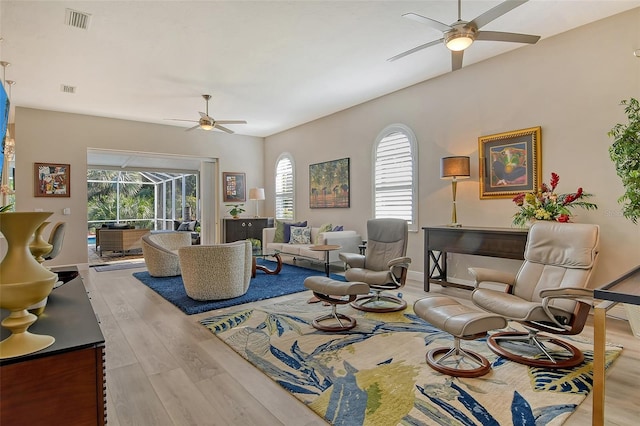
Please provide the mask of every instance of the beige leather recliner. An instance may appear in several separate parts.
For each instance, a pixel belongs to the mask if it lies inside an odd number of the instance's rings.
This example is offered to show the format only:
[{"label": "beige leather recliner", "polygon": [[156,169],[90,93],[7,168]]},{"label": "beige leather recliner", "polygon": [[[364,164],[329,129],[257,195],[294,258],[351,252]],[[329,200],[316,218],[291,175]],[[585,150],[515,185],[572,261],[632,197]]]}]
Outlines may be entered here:
[{"label": "beige leather recliner", "polygon": [[356,281],[368,284],[373,294],[358,297],[351,305],[357,309],[372,312],[390,312],[403,310],[407,306],[406,301],[399,297],[383,292],[397,290],[404,286],[408,269],[411,259],[406,254],[408,239],[408,225],[406,221],[401,219],[370,219],[367,223],[367,246],[365,255],[350,253],[340,253],[340,257],[347,266],[345,277],[348,281]]},{"label": "beige leather recliner", "polygon": [[539,331],[563,335],[575,335],[582,331],[592,303],[593,290],[586,288],[595,266],[599,250],[599,226],[591,224],[562,223],[551,221],[538,221],[530,227],[524,254],[525,260],[516,274],[479,268],[469,268],[470,273],[475,276],[476,288],[471,295],[473,303],[486,311],[498,314],[508,319],[520,322],[529,332],[501,332],[493,334],[487,341],[490,348],[496,353],[514,361],[527,365],[550,368],[566,368],[581,364],[584,355],[576,347],[554,337],[537,335]]},{"label": "beige leather recliner", "polygon": [[191,246],[191,234],[187,232],[162,232],[146,234],[142,237],[141,242],[143,254],[146,266],[150,275],[156,277],[176,276],[181,274],[177,250],[182,247]]},{"label": "beige leather recliner", "polygon": [[191,298],[197,300],[216,300],[234,298],[246,293],[250,284],[252,269],[252,251],[251,244],[247,239],[230,243],[211,245],[198,245],[180,248],[178,252],[184,285],[187,295]]}]

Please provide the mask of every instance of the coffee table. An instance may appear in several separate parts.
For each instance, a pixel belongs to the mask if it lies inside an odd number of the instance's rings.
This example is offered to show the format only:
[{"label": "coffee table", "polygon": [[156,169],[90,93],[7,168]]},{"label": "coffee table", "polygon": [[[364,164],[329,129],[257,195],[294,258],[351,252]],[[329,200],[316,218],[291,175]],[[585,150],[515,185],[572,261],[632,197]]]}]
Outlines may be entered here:
[{"label": "coffee table", "polygon": [[332,251],[341,249],[341,245],[315,245],[309,247],[309,250],[316,251],[324,251],[325,253],[325,272],[327,277],[331,276],[330,275],[330,273],[329,252]]},{"label": "coffee table", "polygon": [[[260,270],[270,275],[278,274],[282,268],[282,260],[280,256],[280,251],[276,250],[268,249],[254,249],[252,253],[252,278],[255,278],[256,274],[256,270]],[[257,264],[256,259],[259,258],[265,259],[268,257],[274,257],[277,263],[275,269],[270,269],[265,266]]]}]

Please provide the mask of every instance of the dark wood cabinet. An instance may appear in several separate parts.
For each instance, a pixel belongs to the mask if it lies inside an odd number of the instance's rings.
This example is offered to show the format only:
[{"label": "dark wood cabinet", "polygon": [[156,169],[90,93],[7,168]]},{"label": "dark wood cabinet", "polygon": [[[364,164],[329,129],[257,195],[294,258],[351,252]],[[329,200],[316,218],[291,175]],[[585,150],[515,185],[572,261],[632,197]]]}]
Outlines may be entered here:
[{"label": "dark wood cabinet", "polygon": [[430,288],[430,283],[435,283],[445,286],[450,286],[468,289],[473,289],[465,285],[447,282],[447,252],[514,259],[524,259],[524,251],[528,234],[528,229],[500,228],[460,227],[437,226],[435,227],[423,227],[424,235],[424,290],[428,292]]},{"label": "dark wood cabinet", "polygon": [[[104,362],[105,350],[104,339],[81,278],[78,277],[53,290],[49,297],[45,311],[28,330],[35,333],[53,336],[56,340],[52,346],[32,354],[0,360],[0,425],[32,424],[43,425],[104,425],[106,421],[106,392]],[[1,334],[2,340],[9,336],[9,332],[3,328]],[[0,312],[3,319],[10,313],[4,309]]]},{"label": "dark wood cabinet", "polygon": [[223,221],[223,242],[232,242],[252,238],[262,241],[262,230],[267,227],[272,226],[273,220],[269,218],[247,218],[229,219],[225,218]]}]

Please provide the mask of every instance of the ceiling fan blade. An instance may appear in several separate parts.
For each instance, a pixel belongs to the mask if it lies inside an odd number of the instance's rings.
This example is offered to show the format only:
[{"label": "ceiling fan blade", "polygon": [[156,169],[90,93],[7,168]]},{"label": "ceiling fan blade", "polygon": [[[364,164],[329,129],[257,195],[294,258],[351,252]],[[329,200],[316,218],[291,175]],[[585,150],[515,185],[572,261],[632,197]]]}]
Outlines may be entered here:
[{"label": "ceiling fan blade", "polygon": [[223,131],[227,133],[232,134],[235,132],[227,128],[220,125],[216,122],[216,124],[214,124],[214,127]]},{"label": "ceiling fan blade", "polygon": [[481,28],[496,19],[512,10],[517,7],[527,2],[529,0],[507,0],[502,3],[498,5],[477,17],[471,22],[475,23],[478,29]]},{"label": "ceiling fan blade", "polygon": [[198,120],[194,120],[178,119],[164,119],[166,120],[171,121],[175,121],[192,122],[199,122]]},{"label": "ceiling fan blade", "polygon": [[199,124],[190,128],[186,129],[186,131],[190,131],[200,128],[200,125]]},{"label": "ceiling fan blade", "polygon": [[243,120],[215,120],[216,124],[247,124],[247,122]]},{"label": "ceiling fan blade", "polygon": [[455,71],[462,68],[464,50],[460,51],[452,51],[452,71]]},{"label": "ceiling fan blade", "polygon": [[208,119],[213,121],[213,119],[206,114],[202,112],[199,112],[200,116],[205,119]]},{"label": "ceiling fan blade", "polygon": [[442,37],[441,39],[433,41],[427,43],[406,51],[390,58],[386,60],[390,62],[391,62],[421,50],[441,43],[443,42],[443,41]]},{"label": "ceiling fan blade", "polygon": [[540,39],[540,36],[531,35],[514,33],[505,32],[487,31],[479,31],[476,36],[476,40],[491,41],[512,42],[534,44]]},{"label": "ceiling fan blade", "polygon": [[406,18],[425,24],[430,27],[440,31],[445,32],[451,30],[452,28],[451,26],[435,20],[423,16],[418,14],[412,13],[407,13],[402,15],[402,17]]}]

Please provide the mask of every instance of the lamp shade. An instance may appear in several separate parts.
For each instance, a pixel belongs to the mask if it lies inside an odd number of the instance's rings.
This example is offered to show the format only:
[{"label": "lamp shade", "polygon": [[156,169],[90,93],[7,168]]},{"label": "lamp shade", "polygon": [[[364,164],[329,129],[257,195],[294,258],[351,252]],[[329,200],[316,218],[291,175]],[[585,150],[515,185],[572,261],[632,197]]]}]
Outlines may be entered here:
[{"label": "lamp shade", "polygon": [[265,192],[264,188],[251,188],[249,191],[249,199],[252,200],[265,200]]},{"label": "lamp shade", "polygon": [[470,176],[470,157],[464,156],[453,156],[449,157],[445,157],[441,159],[441,179],[456,178],[456,179],[469,178]]}]

